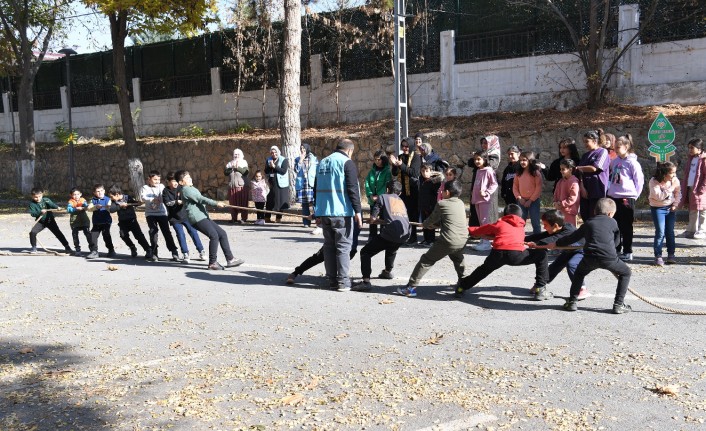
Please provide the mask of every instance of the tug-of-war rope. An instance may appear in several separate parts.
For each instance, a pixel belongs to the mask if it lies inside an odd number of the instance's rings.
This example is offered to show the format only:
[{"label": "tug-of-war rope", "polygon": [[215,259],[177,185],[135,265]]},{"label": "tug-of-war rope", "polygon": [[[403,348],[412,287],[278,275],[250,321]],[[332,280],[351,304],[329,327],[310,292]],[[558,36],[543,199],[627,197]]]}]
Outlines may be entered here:
[{"label": "tug-of-war rope", "polygon": [[[641,300],[650,305],[661,310],[676,314],[685,315],[706,315],[706,311],[683,310],[665,306],[658,303],[642,295],[633,288],[628,287],[628,291]],[[251,212],[259,212],[272,215],[291,216],[304,216],[291,213],[237,206],[225,204],[224,208],[234,209]],[[37,241],[40,246],[48,255],[61,256],[69,256],[69,254],[55,251],[46,248],[42,242],[37,237]],[[16,253],[1,251],[0,255],[5,256],[47,256],[40,254]],[[553,249],[560,250],[577,250],[583,248],[579,246],[558,246]],[[47,212],[60,213],[65,213],[67,210],[47,210]],[[410,222],[410,225],[421,227],[422,223]],[[41,220],[41,216],[33,225],[32,228]],[[534,247],[546,249],[546,246],[538,246]],[[138,203],[127,205],[134,206],[141,205]],[[369,223],[371,219],[363,219]],[[375,224],[380,224],[377,219]]]}]

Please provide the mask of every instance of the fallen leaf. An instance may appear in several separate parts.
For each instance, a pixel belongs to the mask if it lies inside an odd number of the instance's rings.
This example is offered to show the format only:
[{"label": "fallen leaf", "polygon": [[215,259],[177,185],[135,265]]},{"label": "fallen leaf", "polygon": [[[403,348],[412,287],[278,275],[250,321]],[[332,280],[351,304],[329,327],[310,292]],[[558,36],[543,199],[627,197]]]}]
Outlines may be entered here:
[{"label": "fallen leaf", "polygon": [[679,391],[679,386],[675,384],[673,385],[660,386],[656,386],[653,388],[649,390],[651,390],[656,393],[662,395],[677,396]]},{"label": "fallen leaf", "polygon": [[57,377],[66,374],[72,373],[73,371],[74,370],[67,369],[65,370],[59,370],[53,371],[55,370],[49,371],[44,373],[45,376],[50,377]]},{"label": "fallen leaf", "polygon": [[181,342],[177,341],[172,343],[169,346],[170,349],[174,349],[178,348],[182,346]]},{"label": "fallen leaf", "polygon": [[383,305],[395,303],[394,302],[392,299],[390,299],[387,298],[380,301],[379,300],[379,304]]},{"label": "fallen leaf", "polygon": [[347,333],[343,333],[334,337],[335,339],[340,341],[340,340],[348,337],[349,335]]},{"label": "fallen leaf", "polygon": [[437,345],[441,342],[440,341],[444,336],[443,334],[439,334],[437,333],[432,337],[424,341],[424,344],[427,345]]},{"label": "fallen leaf", "polygon": [[114,271],[118,270],[118,267],[114,265],[108,265],[107,268],[109,271]]},{"label": "fallen leaf", "polygon": [[281,399],[282,404],[291,406],[295,406],[302,403],[305,397],[301,394],[294,394],[283,398]]},{"label": "fallen leaf", "polygon": [[316,377],[314,377],[312,381],[306,386],[306,389],[310,390],[315,388],[318,384],[319,383],[319,379]]},{"label": "fallen leaf", "polygon": [[30,347],[23,347],[25,348],[21,348],[19,351],[20,354],[25,354],[34,353],[34,349]]}]

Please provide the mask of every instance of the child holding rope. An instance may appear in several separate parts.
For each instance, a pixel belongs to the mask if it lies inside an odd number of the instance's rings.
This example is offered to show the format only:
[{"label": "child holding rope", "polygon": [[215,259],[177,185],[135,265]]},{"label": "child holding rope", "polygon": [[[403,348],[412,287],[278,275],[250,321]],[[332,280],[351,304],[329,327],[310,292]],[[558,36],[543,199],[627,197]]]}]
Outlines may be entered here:
[{"label": "child holding rope", "polygon": [[50,230],[63,245],[67,253],[71,253],[71,249],[68,242],[56,222],[53,214],[51,210],[59,210],[60,208],[50,199],[43,196],[43,190],[40,188],[34,188],[31,190],[32,200],[29,205],[29,209],[30,215],[34,217],[36,221],[29,234],[31,247],[30,253],[37,253],[37,234],[46,228]]},{"label": "child holding rope", "polygon": [[114,185],[110,188],[108,193],[112,201],[110,208],[110,213],[117,212],[118,216],[118,224],[120,237],[131,250],[131,257],[135,258],[138,254],[137,249],[135,245],[129,236],[131,232],[139,244],[145,251],[145,259],[149,260],[152,256],[152,250],[145,237],[141,229],[136,217],[135,207],[143,204],[123,192],[119,186]]},{"label": "child holding rope", "polygon": [[72,232],[72,236],[75,250],[73,254],[75,256],[81,256],[81,249],[79,241],[79,233],[83,233],[87,241],[89,249],[90,251],[92,244],[92,240],[90,232],[90,220],[87,213],[88,203],[86,199],[82,197],[81,191],[77,188],[73,188],[67,206],[67,211],[70,215],[70,225]]},{"label": "child holding rope", "polygon": [[110,228],[112,223],[112,218],[109,210],[111,202],[110,198],[105,196],[105,189],[104,185],[99,183],[94,185],[93,190],[94,195],[89,206],[89,210],[93,211],[92,217],[91,240],[91,251],[85,259],[94,259],[99,257],[98,248],[98,237],[102,234],[105,243],[108,250],[107,257],[111,258],[115,256],[115,252],[110,232]]}]

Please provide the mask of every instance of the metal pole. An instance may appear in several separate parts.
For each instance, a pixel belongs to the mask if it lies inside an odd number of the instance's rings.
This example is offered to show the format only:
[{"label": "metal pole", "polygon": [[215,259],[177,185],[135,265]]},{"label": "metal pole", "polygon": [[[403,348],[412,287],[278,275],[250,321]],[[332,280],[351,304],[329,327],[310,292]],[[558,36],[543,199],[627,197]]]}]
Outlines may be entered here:
[{"label": "metal pole", "polygon": [[70,68],[70,54],[66,54],[67,92],[68,117],[69,139],[69,171],[70,187],[75,188],[74,144],[73,140],[72,117],[71,83]]},{"label": "metal pole", "polygon": [[400,151],[400,143],[401,139],[408,136],[407,76],[406,65],[406,46],[405,17],[406,7],[405,0],[395,0],[394,7],[394,55],[395,71],[394,75],[395,81],[394,85],[395,107],[395,150],[398,155]]}]

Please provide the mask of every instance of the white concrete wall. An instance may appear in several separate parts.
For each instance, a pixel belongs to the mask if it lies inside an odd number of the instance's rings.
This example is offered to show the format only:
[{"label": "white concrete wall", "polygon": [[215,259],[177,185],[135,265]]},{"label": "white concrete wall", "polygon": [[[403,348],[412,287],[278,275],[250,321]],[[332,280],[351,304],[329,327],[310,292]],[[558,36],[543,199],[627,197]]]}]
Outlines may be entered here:
[{"label": "white concrete wall", "polygon": [[[568,109],[585,102],[585,77],[578,58],[571,54],[539,56],[463,64],[454,64],[453,32],[443,32],[441,36],[441,72],[409,75],[410,113],[414,116],[464,116],[483,112],[508,111],[522,111],[547,108]],[[637,105],[676,103],[685,105],[706,103],[706,38],[646,45],[632,45],[620,63],[621,72],[611,83],[608,97],[615,102]],[[312,87],[301,87],[301,117],[303,127],[375,120],[394,117],[393,78],[389,77],[340,83],[338,108],[335,101],[335,83],[321,83],[320,57],[312,56]],[[132,109],[141,109],[136,127],[139,135],[178,135],[182,129],[194,123],[205,130],[227,131],[236,129],[235,94],[221,94],[219,69],[212,69],[212,95],[150,101],[140,101],[139,79],[133,80],[133,88],[137,89]],[[262,90],[245,92],[239,96],[238,121],[254,127],[276,127],[278,123],[278,90],[266,91],[265,121],[262,117]],[[73,125],[82,137],[105,137],[109,128],[121,126],[117,104],[89,107],[73,108]],[[54,141],[52,134],[58,122],[69,120],[67,107],[62,109],[35,111],[35,128],[38,142]],[[622,6],[620,20],[621,26],[626,29],[621,35],[629,35],[640,16],[635,6]],[[8,111],[8,98],[4,95],[5,112],[0,117],[0,139],[11,142],[11,117]]]}]

